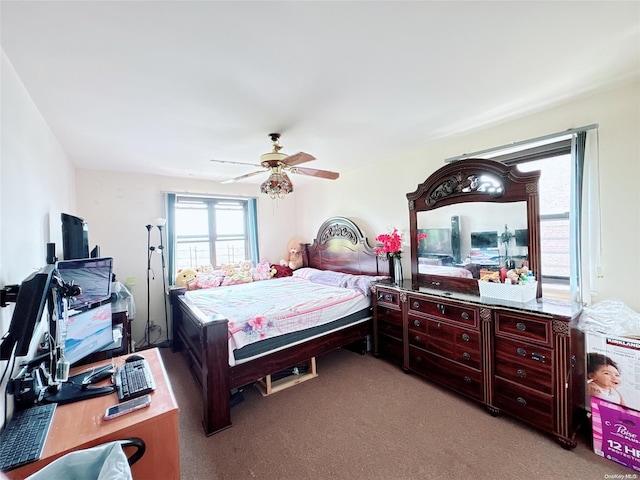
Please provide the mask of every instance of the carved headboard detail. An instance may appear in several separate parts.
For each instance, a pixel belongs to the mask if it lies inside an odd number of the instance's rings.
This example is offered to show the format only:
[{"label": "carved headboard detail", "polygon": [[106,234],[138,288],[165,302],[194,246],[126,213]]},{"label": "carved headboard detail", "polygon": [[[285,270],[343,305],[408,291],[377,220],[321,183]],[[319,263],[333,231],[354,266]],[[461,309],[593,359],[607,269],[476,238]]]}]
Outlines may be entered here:
[{"label": "carved headboard detail", "polygon": [[313,244],[306,244],[306,266],[320,269],[337,271],[355,274],[380,275],[389,275],[389,270],[388,262],[378,257],[375,252],[375,247],[371,246],[359,227],[352,221],[344,217],[332,217],[325,221],[320,227]]}]

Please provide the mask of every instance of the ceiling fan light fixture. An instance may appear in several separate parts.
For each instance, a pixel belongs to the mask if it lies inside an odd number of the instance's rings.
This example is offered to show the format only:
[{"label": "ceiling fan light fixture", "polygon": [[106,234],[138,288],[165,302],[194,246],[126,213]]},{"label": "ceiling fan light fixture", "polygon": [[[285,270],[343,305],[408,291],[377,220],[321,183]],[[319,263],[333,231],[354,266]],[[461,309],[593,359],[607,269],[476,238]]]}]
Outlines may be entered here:
[{"label": "ceiling fan light fixture", "polygon": [[277,172],[272,172],[268,179],[262,183],[260,188],[261,192],[267,194],[273,199],[283,199],[285,196],[293,191],[293,185],[286,174],[276,171]]}]

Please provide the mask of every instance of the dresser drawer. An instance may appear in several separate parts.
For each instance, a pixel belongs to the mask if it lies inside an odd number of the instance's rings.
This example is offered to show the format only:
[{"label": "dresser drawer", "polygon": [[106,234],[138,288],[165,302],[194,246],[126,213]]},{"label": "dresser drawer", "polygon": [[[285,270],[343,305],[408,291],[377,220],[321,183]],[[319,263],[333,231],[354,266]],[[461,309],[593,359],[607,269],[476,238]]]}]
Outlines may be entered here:
[{"label": "dresser drawer", "polygon": [[379,321],[384,321],[390,323],[395,324],[402,327],[402,312],[383,305],[378,305],[376,313],[376,319]]},{"label": "dresser drawer", "polygon": [[464,366],[410,346],[409,351],[409,368],[414,371],[448,387],[466,395],[476,400],[483,401],[483,395],[482,376],[481,371]]},{"label": "dresser drawer", "polygon": [[547,394],[553,394],[554,376],[552,367],[553,351],[542,347],[529,345],[525,343],[503,339],[496,339],[495,346],[495,374],[506,379]]},{"label": "dresser drawer", "polygon": [[395,290],[388,289],[382,288],[378,288],[376,294],[376,301],[379,309],[383,305],[387,306],[394,307],[399,310],[400,308],[399,292]]},{"label": "dresser drawer", "polygon": [[378,350],[377,354],[400,365],[403,365],[404,355],[403,348],[401,340],[383,335],[379,335],[378,340]]},{"label": "dresser drawer", "polygon": [[398,340],[402,340],[403,332],[402,325],[395,322],[388,322],[387,319],[388,317],[383,318],[377,318],[377,335],[386,335],[397,338]]},{"label": "dresser drawer", "polygon": [[551,321],[545,319],[528,317],[515,314],[501,312],[497,312],[495,326],[497,335],[503,335],[551,346]]},{"label": "dresser drawer", "polygon": [[472,327],[477,327],[477,309],[453,305],[445,302],[427,300],[420,296],[408,295],[409,309],[409,313],[428,315],[455,322]]},{"label": "dresser drawer", "polygon": [[456,327],[449,324],[437,321],[420,319],[412,319],[409,323],[409,344],[422,348],[441,356],[480,370],[481,360],[479,334],[480,333]]},{"label": "dresser drawer", "polygon": [[554,417],[554,397],[551,395],[547,395],[496,377],[494,384],[494,406],[514,416],[548,431],[553,431],[555,426]]}]

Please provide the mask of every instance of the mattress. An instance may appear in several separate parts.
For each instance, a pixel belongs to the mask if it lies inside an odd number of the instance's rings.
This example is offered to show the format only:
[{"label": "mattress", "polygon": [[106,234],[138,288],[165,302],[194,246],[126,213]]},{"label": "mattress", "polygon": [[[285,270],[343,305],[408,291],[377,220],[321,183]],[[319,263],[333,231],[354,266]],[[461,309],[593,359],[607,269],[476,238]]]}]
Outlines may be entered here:
[{"label": "mattress", "polygon": [[[282,348],[286,345],[326,333],[358,321],[365,321],[370,314],[370,298],[359,291],[355,289],[317,283],[301,277],[284,277],[264,281],[186,292],[185,298],[189,304],[196,307],[205,317],[213,319],[221,315],[229,321],[229,365],[236,365],[236,352],[240,360],[246,360],[267,351]],[[260,343],[252,348],[245,348],[256,343]]]}]

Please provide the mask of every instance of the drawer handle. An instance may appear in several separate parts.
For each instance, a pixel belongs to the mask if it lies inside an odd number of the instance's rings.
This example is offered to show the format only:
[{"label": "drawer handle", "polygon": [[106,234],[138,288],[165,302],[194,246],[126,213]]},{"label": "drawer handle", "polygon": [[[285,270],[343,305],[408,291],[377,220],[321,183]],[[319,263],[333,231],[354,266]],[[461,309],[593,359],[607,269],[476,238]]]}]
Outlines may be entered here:
[{"label": "drawer handle", "polygon": [[437,323],[436,326],[437,329],[441,329],[442,328],[442,324],[441,323]]},{"label": "drawer handle", "polygon": [[533,352],[531,355],[532,360],[538,361],[542,363],[545,363],[546,359],[545,355]]},{"label": "drawer handle", "polygon": [[436,287],[440,285],[440,282],[433,281],[432,280],[431,285],[436,286]]},{"label": "drawer handle", "polygon": [[465,332],[462,336],[462,338],[464,341],[469,342],[470,340],[470,336],[466,333]]},{"label": "drawer handle", "polygon": [[422,359],[419,355],[418,357],[417,355],[416,360],[418,363],[422,362]]},{"label": "drawer handle", "polygon": [[418,301],[414,301],[413,304],[413,308],[415,309],[419,309],[420,305]]},{"label": "drawer handle", "polygon": [[385,294],[384,297],[385,300],[391,302],[393,301],[393,295],[391,294]]},{"label": "drawer handle", "polygon": [[517,399],[516,400],[519,405],[523,406],[523,407],[527,405],[527,404],[526,400],[522,397],[517,397]]},{"label": "drawer handle", "polygon": [[520,322],[519,321],[516,325],[517,330],[524,332],[526,329],[526,325]]},{"label": "drawer handle", "polygon": [[421,338],[419,336],[415,336],[415,338],[414,338],[416,343],[421,343]]},{"label": "drawer handle", "polygon": [[469,318],[469,314],[466,312],[462,312],[461,314],[461,318],[465,320],[468,320]]},{"label": "drawer handle", "polygon": [[517,347],[517,354],[521,356],[526,356],[527,354],[526,350],[523,348],[519,347],[518,349]]},{"label": "drawer handle", "polygon": [[421,326],[421,322],[419,320],[415,320],[414,323],[414,324],[416,327],[420,327]]},{"label": "drawer handle", "polygon": [[466,376],[464,377],[463,378],[464,382],[468,384],[469,384],[473,381],[472,380],[470,377]]},{"label": "drawer handle", "polygon": [[470,360],[471,357],[469,353],[468,352],[464,352],[462,356],[463,356],[463,359],[468,360],[466,361]]},{"label": "drawer handle", "polygon": [[517,371],[517,375],[522,378],[525,378],[527,376],[526,372],[522,369],[518,369]]},{"label": "drawer handle", "polygon": [[442,304],[437,304],[437,307],[442,315],[445,315],[445,306]]}]

